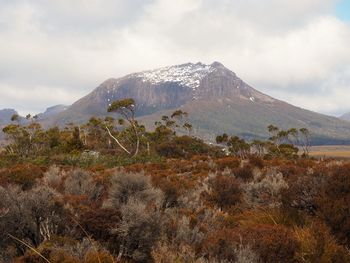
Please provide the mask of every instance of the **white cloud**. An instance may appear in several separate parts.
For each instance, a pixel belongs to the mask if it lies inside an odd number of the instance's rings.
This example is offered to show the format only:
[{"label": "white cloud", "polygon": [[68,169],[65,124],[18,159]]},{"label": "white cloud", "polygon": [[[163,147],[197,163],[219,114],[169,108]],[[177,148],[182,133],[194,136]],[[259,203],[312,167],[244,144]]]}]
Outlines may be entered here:
[{"label": "white cloud", "polygon": [[[72,99],[76,100],[80,98],[81,94],[75,92],[71,90],[67,87],[48,87],[42,86],[32,87],[29,89],[24,89],[20,87],[11,86],[7,85],[0,85],[0,105],[5,105],[9,101],[14,103],[10,105],[20,112],[20,114],[25,115],[29,113],[37,113],[43,110],[42,105],[50,105],[67,104],[71,103]],[[26,103],[26,102],[30,101],[30,104]]]},{"label": "white cloud", "polygon": [[[0,5],[0,108],[21,106],[23,110],[39,111],[56,103],[71,103],[81,96],[85,95],[104,80],[110,77],[119,77],[132,72],[172,64],[201,61],[209,63],[215,60],[222,62],[254,87],[279,98],[313,110],[334,114],[350,109],[344,98],[349,93],[350,67],[350,52],[347,46],[350,41],[350,27],[332,15],[336,0],[187,0],[172,1],[168,0],[79,0],[75,1],[63,0],[44,1],[4,0]],[[17,94],[26,94],[25,98]]]}]

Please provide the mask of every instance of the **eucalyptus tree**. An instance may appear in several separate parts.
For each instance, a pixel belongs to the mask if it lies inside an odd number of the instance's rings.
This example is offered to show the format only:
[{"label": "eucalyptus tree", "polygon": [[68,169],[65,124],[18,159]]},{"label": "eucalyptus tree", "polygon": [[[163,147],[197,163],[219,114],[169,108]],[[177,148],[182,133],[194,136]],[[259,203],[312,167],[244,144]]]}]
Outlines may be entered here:
[{"label": "eucalyptus tree", "polygon": [[110,137],[117,143],[119,147],[129,155],[132,155],[133,157],[137,156],[139,152],[140,144],[141,133],[142,127],[138,123],[135,118],[135,103],[134,99],[130,98],[125,98],[127,99],[117,100],[111,103],[107,111],[110,112],[115,112],[121,115],[122,118],[117,122],[121,125],[124,125],[125,123],[129,124],[130,131],[133,138],[135,142],[135,146],[133,150],[127,149],[116,136],[113,135],[111,128],[107,124],[105,127]]}]

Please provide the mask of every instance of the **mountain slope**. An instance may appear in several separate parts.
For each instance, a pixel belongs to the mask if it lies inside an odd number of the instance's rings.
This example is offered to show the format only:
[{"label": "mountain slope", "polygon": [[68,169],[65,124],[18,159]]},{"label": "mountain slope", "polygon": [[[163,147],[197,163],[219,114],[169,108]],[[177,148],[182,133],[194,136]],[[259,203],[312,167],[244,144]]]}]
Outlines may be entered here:
[{"label": "mountain slope", "polygon": [[84,121],[92,115],[105,116],[108,105],[114,100],[127,97],[134,98],[137,102],[137,116],[147,115],[165,109],[174,109],[192,101],[210,99],[214,97],[237,97],[254,101],[260,101],[271,102],[273,99],[255,90],[240,79],[231,71],[227,69],[221,64],[216,62],[210,65],[205,65],[201,63],[193,64],[191,63],[128,75],[119,79],[109,79],[103,83],[91,93],[76,102],[63,113],[56,118],[56,122]]},{"label": "mountain slope", "polygon": [[106,109],[111,102],[117,99],[130,97],[136,100],[136,112],[141,121],[148,125],[152,124],[164,114],[168,114],[177,108],[181,108],[188,112],[192,123],[196,129],[198,135],[211,139],[217,134],[225,132],[242,136],[249,139],[254,138],[264,138],[268,136],[266,128],[270,123],[286,129],[292,127],[307,127],[313,134],[313,143],[350,143],[350,123],[331,117],[305,110],[275,99],[256,90],[237,77],[235,73],[226,68],[221,64],[217,62],[210,65],[200,63],[194,64],[190,63],[127,75],[123,78],[107,80],[92,92],[55,117],[52,124],[63,124],[71,122],[84,122],[92,116],[106,116]]},{"label": "mountain slope", "polygon": [[350,113],[346,113],[344,114],[339,118],[346,121],[350,121]]},{"label": "mountain slope", "polygon": [[3,109],[1,110],[0,111],[0,126],[3,126],[8,124],[11,123],[11,118],[14,114],[15,115],[19,113],[13,109]]},{"label": "mountain slope", "polygon": [[45,112],[41,113],[38,114],[37,117],[39,121],[42,120],[46,120],[63,112],[69,107],[65,105],[55,105],[57,106],[53,106],[46,109]]}]

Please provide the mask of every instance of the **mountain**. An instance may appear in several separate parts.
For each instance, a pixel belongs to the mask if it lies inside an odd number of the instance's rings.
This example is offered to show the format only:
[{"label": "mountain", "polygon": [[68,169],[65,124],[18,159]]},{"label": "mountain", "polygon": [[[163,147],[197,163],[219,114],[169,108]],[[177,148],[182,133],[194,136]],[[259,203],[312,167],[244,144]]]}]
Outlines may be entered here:
[{"label": "mountain", "polygon": [[18,114],[18,112],[16,110],[12,109],[4,109],[0,110],[0,126],[3,126],[8,124],[11,123],[11,117],[16,114]]},{"label": "mountain", "polygon": [[341,116],[340,115],[340,119],[347,121],[350,121],[350,112],[348,113],[346,113]]},{"label": "mountain", "polygon": [[53,106],[46,109],[45,112],[37,114],[38,121],[39,120],[46,120],[59,114],[65,111],[69,106],[63,105],[55,105],[57,106]]},{"label": "mountain", "polygon": [[53,117],[50,124],[61,125],[71,122],[81,123],[86,121],[92,116],[102,117],[107,115],[106,110],[108,106],[112,101],[123,98],[134,98],[136,102],[136,114],[144,124],[151,125],[163,115],[170,113],[174,110],[180,108],[188,112],[197,135],[213,140],[216,135],[224,132],[242,136],[248,139],[268,137],[266,126],[273,124],[285,129],[293,127],[306,127],[312,132],[314,144],[337,144],[350,143],[350,123],[328,116],[306,110],[273,98],[258,91],[250,86],[242,80],[233,72],[225,67],[221,63],[215,62],[210,65],[189,63],[131,74],[121,78],[107,80],[89,94],[73,104],[64,111]]}]

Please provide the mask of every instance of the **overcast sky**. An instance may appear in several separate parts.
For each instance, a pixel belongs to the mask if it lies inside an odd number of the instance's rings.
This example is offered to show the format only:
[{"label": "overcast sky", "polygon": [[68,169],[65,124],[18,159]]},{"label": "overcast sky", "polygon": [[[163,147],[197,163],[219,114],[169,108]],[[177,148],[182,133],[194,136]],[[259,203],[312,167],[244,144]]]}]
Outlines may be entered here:
[{"label": "overcast sky", "polygon": [[0,108],[15,108],[22,113],[35,113],[43,111],[47,107],[58,104],[69,104],[90,92],[108,77],[119,77],[132,72],[188,62],[210,63],[220,61],[253,87],[270,95],[301,107],[328,114],[338,115],[350,110],[350,0],[166,0],[0,0]]}]

